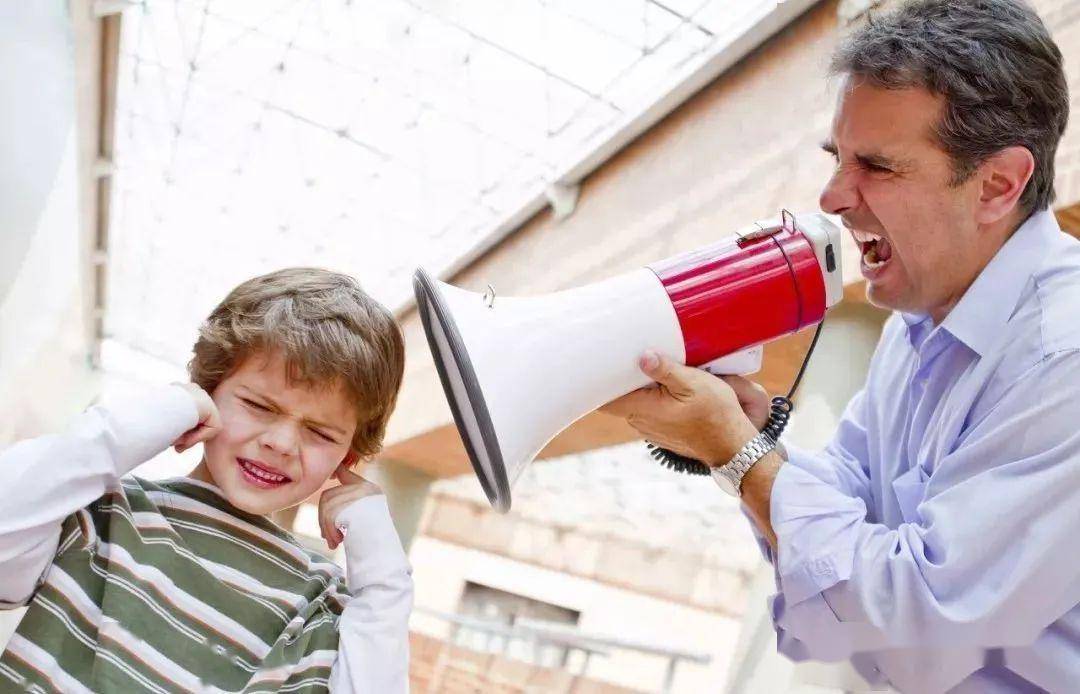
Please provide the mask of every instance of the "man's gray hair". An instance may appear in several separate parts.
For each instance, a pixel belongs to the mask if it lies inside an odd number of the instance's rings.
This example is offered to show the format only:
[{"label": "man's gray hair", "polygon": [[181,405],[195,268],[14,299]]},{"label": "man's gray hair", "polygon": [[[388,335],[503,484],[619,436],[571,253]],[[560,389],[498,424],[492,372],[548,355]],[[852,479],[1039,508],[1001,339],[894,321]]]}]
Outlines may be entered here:
[{"label": "man's gray hair", "polygon": [[944,150],[952,157],[955,174],[953,184],[964,183],[988,157],[1009,146],[1025,146],[1034,156],[1035,170],[1019,202],[1024,216],[1050,206],[1054,199],[1054,157],[1068,120],[1069,100],[1061,53],[1038,15],[1020,0],[915,0],[888,14],[874,18],[843,41],[833,56],[831,72],[864,78],[872,84],[889,89],[923,88],[944,98],[945,106],[934,132]]}]

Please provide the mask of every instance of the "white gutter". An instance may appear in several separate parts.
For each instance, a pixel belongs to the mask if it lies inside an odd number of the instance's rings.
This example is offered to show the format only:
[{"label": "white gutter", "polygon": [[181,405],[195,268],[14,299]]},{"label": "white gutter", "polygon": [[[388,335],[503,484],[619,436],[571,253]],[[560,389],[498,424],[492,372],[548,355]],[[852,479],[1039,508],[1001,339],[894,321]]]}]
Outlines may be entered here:
[{"label": "white gutter", "polygon": [[[628,113],[621,123],[598,146],[591,148],[575,159],[554,178],[547,188],[525,198],[515,210],[494,226],[470,248],[437,273],[437,278],[447,281],[480,258],[550,204],[559,217],[568,214],[576,200],[576,191],[581,181],[598,169],[615,155],[754,50],[761,46],[820,0],[777,0],[772,7],[763,3],[739,19],[729,34],[735,38],[727,41],[721,39],[673,80],[670,86],[659,99],[651,100],[636,111]],[[415,298],[408,298],[395,312],[399,317],[415,306]]]}]

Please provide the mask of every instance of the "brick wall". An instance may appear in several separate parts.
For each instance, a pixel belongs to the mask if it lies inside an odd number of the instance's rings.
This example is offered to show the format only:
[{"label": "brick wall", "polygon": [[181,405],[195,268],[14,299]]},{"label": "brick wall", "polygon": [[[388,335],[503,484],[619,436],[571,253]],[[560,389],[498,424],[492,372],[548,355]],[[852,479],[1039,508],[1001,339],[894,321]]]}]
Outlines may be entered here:
[{"label": "brick wall", "polygon": [[[1036,0],[1033,5],[1043,18],[1063,53],[1071,98],[1071,114],[1069,126],[1059,148],[1056,166],[1057,208],[1064,208],[1080,204],[1080,116],[1080,0]],[[1075,234],[1080,234],[1080,228],[1070,230]]]},{"label": "brick wall", "polygon": [[497,555],[642,594],[736,618],[744,614],[752,570],[760,560],[755,556],[746,561],[723,552],[705,553],[698,547],[656,549],[645,544],[598,536],[572,528],[558,528],[516,515],[494,513],[484,505],[468,500],[436,494],[429,499],[419,531],[424,536]]},{"label": "brick wall", "polygon": [[552,694],[572,692],[576,694],[634,694],[633,690],[575,675],[562,670],[541,667],[491,654],[481,653],[447,643],[429,636],[413,632],[410,636],[411,659],[410,666],[410,688],[413,694],[472,694],[482,692],[486,694]]}]

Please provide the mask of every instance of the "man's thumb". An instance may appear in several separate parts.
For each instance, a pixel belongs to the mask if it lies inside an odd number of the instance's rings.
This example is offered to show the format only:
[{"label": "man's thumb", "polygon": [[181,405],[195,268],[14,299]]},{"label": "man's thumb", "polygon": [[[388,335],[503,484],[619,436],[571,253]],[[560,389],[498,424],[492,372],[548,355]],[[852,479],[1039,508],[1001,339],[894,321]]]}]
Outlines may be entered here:
[{"label": "man's thumb", "polygon": [[682,366],[667,356],[648,349],[640,359],[640,367],[643,372],[659,384],[669,387],[684,386],[685,382],[682,376]]}]

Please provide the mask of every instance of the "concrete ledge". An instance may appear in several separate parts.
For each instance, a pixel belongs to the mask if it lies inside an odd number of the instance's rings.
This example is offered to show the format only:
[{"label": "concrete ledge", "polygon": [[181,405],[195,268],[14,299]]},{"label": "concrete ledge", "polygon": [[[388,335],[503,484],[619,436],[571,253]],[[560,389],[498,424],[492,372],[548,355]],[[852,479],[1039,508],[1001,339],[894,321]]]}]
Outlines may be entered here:
[{"label": "concrete ledge", "polygon": [[752,572],[711,561],[700,553],[677,548],[658,548],[617,538],[604,537],[570,528],[559,528],[513,514],[499,515],[479,503],[440,494],[431,496],[420,530],[425,536],[642,594],[735,618],[741,617],[745,609]]}]

